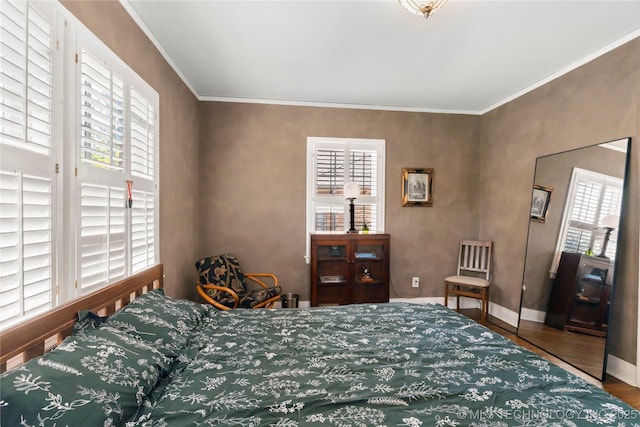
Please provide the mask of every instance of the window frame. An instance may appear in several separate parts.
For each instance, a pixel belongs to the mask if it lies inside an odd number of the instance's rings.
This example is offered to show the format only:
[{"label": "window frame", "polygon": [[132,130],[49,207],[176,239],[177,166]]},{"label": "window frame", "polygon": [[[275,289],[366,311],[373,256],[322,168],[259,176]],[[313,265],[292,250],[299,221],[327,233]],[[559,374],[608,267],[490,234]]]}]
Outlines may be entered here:
[{"label": "window frame", "polygon": [[[317,151],[324,149],[338,150],[342,149],[345,153],[345,165],[349,164],[349,152],[354,150],[375,151],[376,155],[376,172],[377,176],[376,183],[377,194],[375,196],[361,195],[355,200],[355,205],[376,205],[376,223],[368,228],[377,233],[384,233],[385,219],[385,176],[386,166],[385,157],[386,141],[381,139],[344,138],[333,137],[307,137],[306,191],[306,249],[305,256],[306,262],[310,263],[310,237],[311,233],[325,234],[338,233],[343,234],[345,230],[325,231],[316,231],[316,206],[321,205],[342,207],[345,220],[349,216],[349,202],[342,194],[330,195],[317,197],[315,193],[316,183],[316,164],[315,160]],[[345,184],[350,169],[348,166],[344,168]],[[346,220],[343,228],[347,227]]]}]

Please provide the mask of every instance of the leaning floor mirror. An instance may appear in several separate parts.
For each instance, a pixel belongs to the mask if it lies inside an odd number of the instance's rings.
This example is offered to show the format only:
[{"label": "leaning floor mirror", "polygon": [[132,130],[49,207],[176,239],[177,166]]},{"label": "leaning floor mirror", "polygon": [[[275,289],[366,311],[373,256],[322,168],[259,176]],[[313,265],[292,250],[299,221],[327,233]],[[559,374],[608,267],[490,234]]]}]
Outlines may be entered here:
[{"label": "leaning floor mirror", "polygon": [[630,142],[628,138],[541,157],[536,160],[522,290],[520,313],[517,335],[553,355],[598,379],[603,380],[606,372],[607,336],[609,329],[609,313],[615,288],[615,270],[619,223],[624,201],[624,187]]}]

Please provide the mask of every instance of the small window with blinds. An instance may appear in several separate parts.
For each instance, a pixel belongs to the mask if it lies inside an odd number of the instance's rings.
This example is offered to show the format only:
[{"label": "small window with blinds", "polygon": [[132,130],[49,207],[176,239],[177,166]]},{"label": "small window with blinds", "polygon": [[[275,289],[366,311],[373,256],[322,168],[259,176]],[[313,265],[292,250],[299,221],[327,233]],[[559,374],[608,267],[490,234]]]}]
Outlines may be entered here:
[{"label": "small window with blinds", "polygon": [[[569,214],[561,228],[559,248],[563,251],[581,253],[585,253],[590,249],[595,255],[601,252],[604,241],[605,230],[603,225],[605,217],[612,215],[618,217],[620,216],[622,196],[622,180],[617,178],[581,169],[575,168],[572,177],[566,209]],[[611,259],[615,258],[617,243],[617,230],[612,231],[605,255]]]},{"label": "small window with blinds", "polygon": [[307,228],[309,233],[319,233],[344,232],[349,226],[349,203],[344,197],[343,188],[346,183],[357,182],[360,188],[360,194],[354,202],[355,228],[361,231],[366,223],[371,233],[384,233],[384,195],[382,190],[384,186],[384,140],[374,140],[333,138],[308,138],[307,187]]}]

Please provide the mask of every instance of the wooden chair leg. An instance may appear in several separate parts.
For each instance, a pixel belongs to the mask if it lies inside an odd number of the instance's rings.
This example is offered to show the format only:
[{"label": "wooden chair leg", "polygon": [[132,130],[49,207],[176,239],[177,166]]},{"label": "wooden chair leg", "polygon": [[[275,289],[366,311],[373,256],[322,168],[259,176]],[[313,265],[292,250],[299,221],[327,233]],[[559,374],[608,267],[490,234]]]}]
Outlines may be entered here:
[{"label": "wooden chair leg", "polygon": [[488,306],[488,300],[487,289],[483,288],[481,293],[482,301],[482,305],[481,312],[482,310],[481,317],[483,322],[485,322],[487,318]]},{"label": "wooden chair leg", "polygon": [[448,307],[448,285],[449,287],[448,283],[445,282],[445,290],[444,303],[445,307]]}]

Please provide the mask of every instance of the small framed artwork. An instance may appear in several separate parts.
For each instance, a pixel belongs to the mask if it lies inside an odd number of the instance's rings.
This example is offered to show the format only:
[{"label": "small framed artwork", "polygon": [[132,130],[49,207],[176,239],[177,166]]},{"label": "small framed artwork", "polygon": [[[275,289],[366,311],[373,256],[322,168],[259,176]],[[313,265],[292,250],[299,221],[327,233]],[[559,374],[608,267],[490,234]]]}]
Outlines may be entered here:
[{"label": "small framed artwork", "polygon": [[540,222],[545,222],[547,215],[551,199],[553,188],[535,184],[533,187],[530,216],[530,219]]},{"label": "small framed artwork", "polygon": [[402,206],[432,206],[433,200],[432,194],[433,186],[433,168],[403,168],[402,179]]}]

